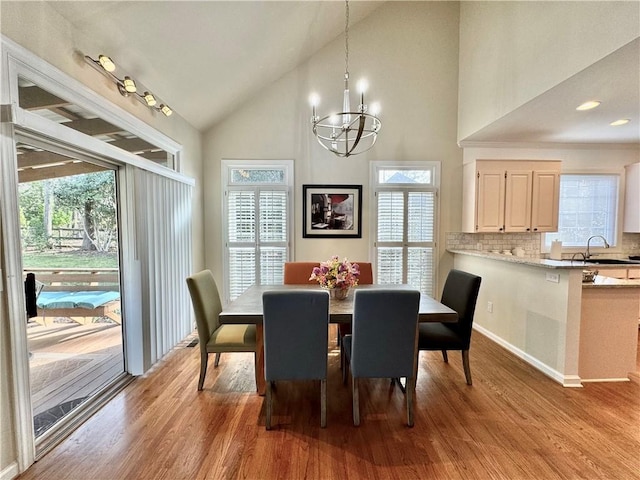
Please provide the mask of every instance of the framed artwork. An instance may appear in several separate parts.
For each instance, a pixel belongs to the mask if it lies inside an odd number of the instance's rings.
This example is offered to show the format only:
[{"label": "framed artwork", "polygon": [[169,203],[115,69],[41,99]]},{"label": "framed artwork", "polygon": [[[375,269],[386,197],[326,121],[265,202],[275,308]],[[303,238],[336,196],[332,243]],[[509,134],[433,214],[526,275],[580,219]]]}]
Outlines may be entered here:
[{"label": "framed artwork", "polygon": [[362,185],[303,185],[303,238],[362,238],[361,218],[362,210]]}]

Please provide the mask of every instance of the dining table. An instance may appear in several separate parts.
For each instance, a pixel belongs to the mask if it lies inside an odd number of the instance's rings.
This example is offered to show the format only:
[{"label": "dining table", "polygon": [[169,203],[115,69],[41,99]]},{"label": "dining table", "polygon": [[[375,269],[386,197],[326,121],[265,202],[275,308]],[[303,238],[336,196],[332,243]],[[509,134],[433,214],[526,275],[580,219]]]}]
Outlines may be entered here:
[{"label": "dining table", "polygon": [[[219,316],[220,324],[256,324],[256,340],[255,371],[257,390],[260,395],[264,395],[266,388],[264,373],[263,310],[262,297],[263,293],[267,291],[319,290],[323,288],[310,284],[306,285],[253,285],[240,295],[225,306]],[[359,290],[382,289],[414,289],[413,287],[403,284],[388,285],[375,284],[371,285],[362,285],[352,288],[345,299],[336,299],[331,296],[329,308],[329,322],[339,324],[351,323],[353,315],[355,291]],[[457,312],[428,295],[421,293],[418,316],[418,322],[456,322],[458,318]]]}]

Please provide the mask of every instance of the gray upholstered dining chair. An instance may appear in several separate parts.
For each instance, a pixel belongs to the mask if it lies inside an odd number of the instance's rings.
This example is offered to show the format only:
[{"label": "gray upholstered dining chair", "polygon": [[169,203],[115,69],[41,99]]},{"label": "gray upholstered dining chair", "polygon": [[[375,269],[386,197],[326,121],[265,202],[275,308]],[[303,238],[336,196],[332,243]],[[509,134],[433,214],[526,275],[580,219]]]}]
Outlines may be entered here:
[{"label": "gray upholstered dining chair", "polygon": [[219,315],[222,310],[222,305],[215,280],[210,270],[205,270],[189,276],[186,280],[194,309],[198,334],[201,357],[201,365],[198,386],[198,391],[202,391],[207,370],[209,352],[216,354],[214,366],[218,366],[221,353],[226,352],[252,352],[256,353],[256,326],[243,324],[220,324]]},{"label": "gray upholstered dining chair", "polygon": [[329,305],[329,292],[314,290],[296,290],[294,291],[267,291],[263,293],[264,358],[265,364],[266,396],[266,429],[271,430],[272,398],[272,387],[274,382],[281,380],[320,380],[321,388],[321,427],[326,427],[326,393]]},{"label": "gray upholstered dining chair", "polygon": [[418,346],[418,356],[421,350],[434,351],[441,350],[444,361],[448,362],[447,350],[461,350],[463,365],[467,385],[472,385],[472,380],[469,362],[469,352],[474,314],[481,281],[481,277],[459,270],[453,269],[448,274],[442,294],[441,303],[458,312],[458,319],[457,323],[424,322],[419,325]]},{"label": "gray upholstered dining chair", "polygon": [[388,289],[356,290],[354,298],[354,309],[352,327],[352,334],[343,337],[345,364],[343,370],[343,382],[347,377],[347,371],[350,367],[352,382],[353,421],[356,426],[360,424],[358,379],[366,377],[371,378],[406,378],[407,425],[413,427],[414,364],[416,356],[416,340],[420,299],[420,292],[416,290]]}]

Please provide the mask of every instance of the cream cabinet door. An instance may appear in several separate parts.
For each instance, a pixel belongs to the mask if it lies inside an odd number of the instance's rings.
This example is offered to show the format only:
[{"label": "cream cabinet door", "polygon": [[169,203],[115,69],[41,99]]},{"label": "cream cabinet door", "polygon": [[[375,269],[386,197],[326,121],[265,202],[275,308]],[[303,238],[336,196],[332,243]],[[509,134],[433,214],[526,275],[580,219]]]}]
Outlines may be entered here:
[{"label": "cream cabinet door", "polygon": [[505,170],[479,170],[477,174],[476,223],[476,232],[502,232],[504,228],[505,188]]},{"label": "cream cabinet door", "polygon": [[538,232],[553,232],[558,230],[559,190],[560,174],[556,171],[533,171],[532,198],[531,231]]},{"label": "cream cabinet door", "polygon": [[506,171],[505,202],[505,213],[504,226],[506,232],[525,232],[530,231],[531,224],[532,190],[532,171]]}]

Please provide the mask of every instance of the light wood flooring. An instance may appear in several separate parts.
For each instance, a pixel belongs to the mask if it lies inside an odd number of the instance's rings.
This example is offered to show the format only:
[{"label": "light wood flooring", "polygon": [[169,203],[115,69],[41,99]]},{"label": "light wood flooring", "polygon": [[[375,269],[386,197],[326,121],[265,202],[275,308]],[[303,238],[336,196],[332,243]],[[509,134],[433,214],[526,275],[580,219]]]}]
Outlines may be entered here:
[{"label": "light wood flooring", "polygon": [[386,380],[361,381],[361,427],[352,426],[350,389],[341,382],[338,353],[334,346],[330,346],[327,429],[320,429],[319,384],[314,382],[278,383],[274,398],[274,431],[264,430],[264,398],[254,394],[252,354],[225,354],[216,370],[211,359],[204,392],[197,392],[199,348],[176,348],[152,371],[134,381],[85,424],[21,476],[21,480],[148,479],[431,479],[640,479],[640,386],[635,383],[592,383],[576,390],[562,387],[475,331],[470,355],[474,385],[466,386],[459,353],[451,351],[447,365],[438,352],[421,353],[414,428],[405,427],[404,396]]}]

